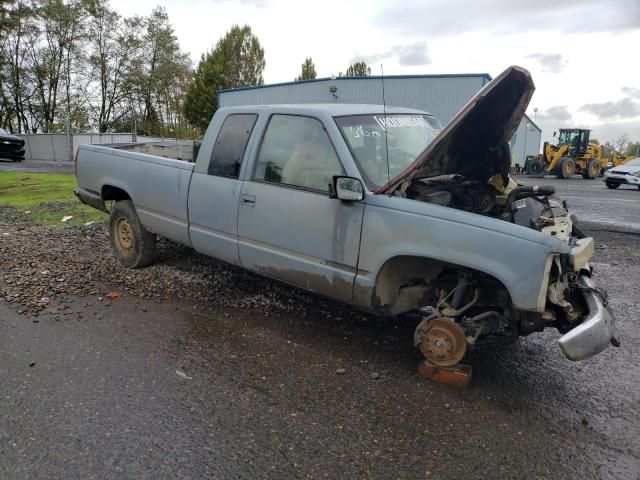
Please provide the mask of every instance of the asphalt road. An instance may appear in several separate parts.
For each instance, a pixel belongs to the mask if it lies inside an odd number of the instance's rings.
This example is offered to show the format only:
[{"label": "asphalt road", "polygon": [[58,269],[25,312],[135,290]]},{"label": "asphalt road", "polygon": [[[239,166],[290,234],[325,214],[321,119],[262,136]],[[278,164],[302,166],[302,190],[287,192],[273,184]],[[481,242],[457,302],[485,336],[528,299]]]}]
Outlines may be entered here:
[{"label": "asphalt road", "polygon": [[590,180],[586,180],[579,176],[566,180],[548,176],[543,179],[530,177],[524,175],[515,177],[518,181],[528,185],[554,185],[558,196],[567,201],[570,211],[577,216],[580,221],[585,223],[594,229],[605,229],[621,231],[631,230],[640,233],[640,191],[637,187],[624,185],[615,190],[607,188],[601,178]]},{"label": "asphalt road", "polygon": [[27,160],[23,162],[14,162],[6,159],[0,158],[0,171],[17,171],[43,173],[73,173],[73,163],[68,161],[64,162],[37,160]]},{"label": "asphalt road", "polygon": [[[550,180],[570,202],[594,213],[586,223],[597,241],[596,280],[610,292],[610,302],[617,316],[622,346],[577,364],[564,359],[555,342],[559,335],[552,331],[527,337],[515,346],[473,352],[468,359],[475,369],[472,384],[464,391],[426,381],[416,375],[417,356],[410,345],[414,322],[407,319],[364,321],[325,315],[321,309],[302,316],[285,312],[266,315],[257,308],[216,308],[205,302],[160,302],[124,296],[107,306],[93,297],[75,298],[69,315],[50,314],[28,319],[0,302],[0,479],[99,478],[448,478],[640,479],[640,334],[637,327],[637,302],[640,279],[639,236],[612,231],[610,217],[636,222],[640,191],[628,189],[608,190],[598,181],[574,180],[563,183]],[[614,212],[603,210],[606,203],[615,206]]]}]

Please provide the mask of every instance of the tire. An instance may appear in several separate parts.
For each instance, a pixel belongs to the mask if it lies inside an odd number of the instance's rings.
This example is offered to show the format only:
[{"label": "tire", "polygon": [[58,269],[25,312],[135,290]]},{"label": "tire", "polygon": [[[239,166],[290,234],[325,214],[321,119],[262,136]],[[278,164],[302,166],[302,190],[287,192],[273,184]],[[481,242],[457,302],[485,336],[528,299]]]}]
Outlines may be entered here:
[{"label": "tire", "polygon": [[574,160],[570,157],[563,157],[560,162],[559,168],[559,172],[558,176],[561,178],[566,179],[570,178],[574,175],[575,171],[575,164]]},{"label": "tire", "polygon": [[619,183],[613,182],[605,182],[606,186],[610,189],[617,189],[620,185]]},{"label": "tire", "polygon": [[122,265],[129,268],[141,268],[149,265],[154,259],[155,255],[156,239],[155,235],[147,231],[142,225],[136,212],[132,202],[129,200],[123,200],[116,203],[110,215],[109,224],[109,237],[111,246],[115,256]]},{"label": "tire", "polygon": [[598,161],[594,159],[590,159],[587,164],[587,168],[583,170],[582,174],[583,178],[588,179],[595,179],[599,175],[600,171],[600,165]]},{"label": "tire", "polygon": [[537,161],[533,161],[528,164],[526,173],[530,175],[539,176],[544,176],[544,172],[546,165],[543,165],[541,162]]}]

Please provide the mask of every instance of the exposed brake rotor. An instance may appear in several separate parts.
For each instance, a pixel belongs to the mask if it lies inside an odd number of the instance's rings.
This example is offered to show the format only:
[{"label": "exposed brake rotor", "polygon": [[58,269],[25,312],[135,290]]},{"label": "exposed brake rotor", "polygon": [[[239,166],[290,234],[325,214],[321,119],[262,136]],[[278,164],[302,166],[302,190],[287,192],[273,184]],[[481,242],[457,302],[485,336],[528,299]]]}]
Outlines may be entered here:
[{"label": "exposed brake rotor", "polygon": [[416,329],[414,336],[414,342],[419,348],[428,361],[435,365],[444,367],[456,365],[462,360],[466,352],[467,344],[466,338],[464,332],[460,326],[452,320],[442,317],[426,318],[421,322]]}]

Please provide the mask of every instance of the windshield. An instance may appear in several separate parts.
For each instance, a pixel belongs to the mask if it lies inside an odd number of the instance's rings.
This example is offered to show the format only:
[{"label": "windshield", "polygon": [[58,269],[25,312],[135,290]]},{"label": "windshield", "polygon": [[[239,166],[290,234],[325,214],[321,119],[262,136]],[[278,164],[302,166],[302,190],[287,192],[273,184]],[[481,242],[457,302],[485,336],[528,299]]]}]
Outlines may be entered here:
[{"label": "windshield", "polygon": [[370,189],[374,190],[387,183],[403,171],[430,144],[442,128],[436,118],[428,115],[412,114],[379,114],[377,115],[359,115],[340,117],[335,119],[343,135],[347,142],[365,180]]},{"label": "windshield", "polygon": [[1,128],[0,129],[0,135],[8,135],[8,132],[5,130]]},{"label": "windshield", "polygon": [[577,131],[566,130],[560,132],[558,139],[558,146],[567,145],[572,145],[579,140],[579,132]]},{"label": "windshield", "polygon": [[636,159],[631,160],[626,163],[625,165],[630,166],[640,166],[640,158],[636,158]]}]

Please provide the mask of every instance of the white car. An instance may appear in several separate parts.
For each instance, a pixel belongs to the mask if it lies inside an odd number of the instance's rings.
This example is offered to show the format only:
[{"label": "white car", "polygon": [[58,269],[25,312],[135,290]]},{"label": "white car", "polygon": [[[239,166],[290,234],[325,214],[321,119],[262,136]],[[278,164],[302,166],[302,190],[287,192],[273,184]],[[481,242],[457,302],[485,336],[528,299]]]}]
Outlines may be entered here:
[{"label": "white car", "polygon": [[624,184],[640,187],[640,157],[638,157],[612,169],[605,171],[603,180],[608,188],[615,189]]}]

